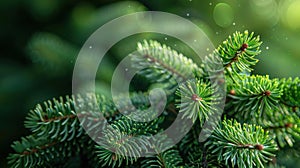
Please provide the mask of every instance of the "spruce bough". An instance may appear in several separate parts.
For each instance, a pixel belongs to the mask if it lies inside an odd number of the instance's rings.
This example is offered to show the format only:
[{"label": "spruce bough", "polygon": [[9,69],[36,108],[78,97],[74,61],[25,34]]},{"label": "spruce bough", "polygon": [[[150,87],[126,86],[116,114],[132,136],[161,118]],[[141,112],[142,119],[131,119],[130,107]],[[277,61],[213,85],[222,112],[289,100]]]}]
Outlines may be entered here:
[{"label": "spruce bough", "polygon": [[[280,159],[280,152],[293,151],[288,153],[292,157],[298,157],[300,133],[299,107],[300,103],[300,78],[273,79],[266,75],[255,75],[251,74],[253,66],[258,62],[256,56],[260,54],[260,37],[246,31],[234,33],[226,40],[212,53],[206,57],[207,63],[214,62],[216,57],[220,58],[224,69],[225,81],[219,80],[215,83],[209,80],[209,74],[203,65],[197,65],[190,59],[167,46],[151,40],[139,43],[137,53],[132,56],[132,66],[141,69],[138,73],[150,82],[159,81],[160,85],[166,92],[168,101],[163,113],[156,119],[150,122],[136,122],[122,116],[113,102],[100,94],[95,97],[88,95],[75,95],[47,101],[43,104],[38,104],[35,109],[31,110],[26,118],[25,125],[33,134],[14,142],[11,147],[16,151],[8,156],[8,164],[12,167],[69,167],[73,165],[95,167],[241,167],[280,167],[277,163]],[[180,113],[183,118],[190,119],[194,124],[192,128],[177,145],[160,153],[143,157],[138,156],[150,146],[147,137],[142,143],[138,144],[122,136],[114,136],[113,131],[117,130],[126,136],[145,136],[154,135],[164,130]],[[226,100],[224,112],[212,133],[205,142],[198,142],[198,136],[205,122],[219,111],[217,104],[221,99],[214,86],[226,83]],[[75,99],[80,101],[80,105],[91,109],[97,105],[102,114],[115,130],[106,129],[103,134],[96,138],[108,137],[110,140],[102,144],[96,144],[86,132],[90,131],[96,133],[98,129],[105,129],[99,116],[98,112],[75,114]],[[146,109],[151,105],[148,97],[149,93],[133,92],[130,96],[134,109],[140,112]],[[123,111],[133,112],[126,103],[120,105]],[[106,149],[112,146],[120,152],[116,153]],[[84,130],[81,125],[92,125],[89,130]],[[134,153],[136,157],[129,157],[121,153]],[[84,116],[85,120],[80,122],[78,117]],[[152,149],[157,148],[162,144],[158,143]],[[96,98],[97,104],[90,103]],[[128,146],[123,148],[124,143]]]}]

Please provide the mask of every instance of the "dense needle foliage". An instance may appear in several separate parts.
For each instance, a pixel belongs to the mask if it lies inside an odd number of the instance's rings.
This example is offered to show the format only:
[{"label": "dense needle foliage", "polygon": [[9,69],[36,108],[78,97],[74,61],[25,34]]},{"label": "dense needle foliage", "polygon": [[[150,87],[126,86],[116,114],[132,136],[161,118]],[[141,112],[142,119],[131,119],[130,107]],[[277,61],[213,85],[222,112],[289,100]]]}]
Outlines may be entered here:
[{"label": "dense needle foliage", "polygon": [[[12,148],[16,151],[8,156],[8,162],[11,167],[46,167],[57,166],[68,167],[76,162],[78,166],[103,167],[229,167],[278,167],[276,160],[280,160],[284,151],[289,150],[295,157],[299,156],[300,120],[299,121],[300,91],[299,78],[272,79],[267,75],[252,75],[253,66],[259,61],[256,57],[260,52],[261,39],[253,33],[245,32],[235,32],[212,53],[206,57],[206,62],[213,62],[214,57],[219,57],[223,64],[225,80],[219,80],[215,83],[209,80],[207,72],[203,65],[198,65],[191,59],[163,44],[151,40],[138,43],[137,54],[130,55],[132,62],[132,67],[140,69],[139,75],[151,82],[159,81],[161,87],[166,91],[168,99],[166,107],[161,115],[156,119],[150,122],[136,122],[122,115],[112,101],[100,94],[96,96],[97,104],[90,103],[94,100],[93,95],[76,95],[47,101],[42,105],[38,104],[35,109],[31,110],[26,118],[25,127],[31,131],[32,135],[23,138],[19,141],[14,142]],[[163,143],[168,143],[168,141],[162,141],[150,147],[151,136],[161,132],[179,116],[192,121],[193,127],[178,144],[162,152],[158,152],[154,155],[139,157],[143,151],[147,154],[147,149],[159,150]],[[226,97],[225,108],[220,120],[206,141],[200,143],[197,139],[205,121],[219,113],[218,102],[222,101],[222,94],[218,93],[216,85],[226,83]],[[148,93],[132,92],[131,97],[132,104],[137,108],[125,110],[129,113],[134,112],[141,112],[150,106]],[[80,100],[77,105],[91,109],[95,106],[99,106],[100,112],[81,112],[77,114],[74,106],[75,98]],[[92,139],[110,139],[104,143],[96,144],[87,133],[91,132],[96,133],[100,129],[106,130]],[[112,127],[107,129],[101,117],[102,114]],[[142,137],[143,141],[134,141],[130,137]],[[68,45],[68,49],[59,52],[72,52],[72,47]],[[82,125],[89,126],[88,130],[83,130]],[[124,102],[122,109],[130,107]],[[113,147],[115,152],[108,150]],[[129,152],[134,156],[128,156]]]}]

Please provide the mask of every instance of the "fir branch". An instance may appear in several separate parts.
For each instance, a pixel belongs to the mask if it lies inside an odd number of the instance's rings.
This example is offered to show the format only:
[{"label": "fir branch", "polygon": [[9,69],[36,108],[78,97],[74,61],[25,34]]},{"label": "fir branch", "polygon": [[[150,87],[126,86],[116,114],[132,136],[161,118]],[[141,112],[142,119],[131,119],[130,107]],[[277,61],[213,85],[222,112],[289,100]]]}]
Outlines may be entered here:
[{"label": "fir branch", "polygon": [[69,158],[74,155],[80,151],[80,145],[78,145],[76,141],[62,142],[55,140],[49,139],[46,137],[39,137],[32,135],[21,139],[21,141],[15,141],[12,146],[16,153],[8,155],[8,164],[12,167],[50,167],[56,163],[59,163]]},{"label": "fir branch", "polygon": [[183,168],[183,161],[180,155],[178,150],[174,147],[172,148],[167,150],[161,153],[159,153],[155,156],[146,158],[146,159],[142,161],[142,168],[154,167],[159,168],[168,168],[181,167]]},{"label": "fir branch", "polygon": [[204,148],[204,144],[199,142],[198,140],[199,134],[201,130],[200,124],[194,124],[193,128],[192,129],[180,142],[178,146],[178,148],[183,159],[186,168],[191,168],[189,167],[196,168],[200,167],[203,168],[220,167],[224,166],[222,163],[215,161],[217,160],[214,155],[210,154],[212,153],[208,151]]},{"label": "fir branch", "polygon": [[[59,100],[55,99],[44,102],[44,106],[38,104],[34,110],[31,110],[26,119],[25,123],[25,127],[29,129],[34,133],[35,133],[39,136],[47,136],[53,139],[60,139],[60,141],[71,140],[77,138],[83,134],[87,131],[92,132],[97,131],[97,127],[98,128],[102,127],[103,123],[101,118],[101,114],[102,115],[111,121],[119,112],[111,101],[101,95],[97,95],[95,99],[92,94],[88,94],[84,96],[79,95],[70,97],[68,95],[64,100],[61,96]],[[143,93],[132,93],[131,96],[132,103],[138,107],[141,108],[150,104],[147,96]],[[132,111],[132,107],[127,104],[120,104],[118,107],[124,111]],[[82,125],[90,125],[88,130],[83,129]],[[77,104],[78,109],[75,108],[75,99]],[[93,104],[96,98],[97,103]],[[98,107],[101,113],[97,112]],[[76,113],[76,110],[83,110]],[[118,97],[121,99],[123,97]]]},{"label": "fir branch", "polygon": [[294,109],[298,107],[299,109],[300,105],[300,101],[299,103],[300,97],[300,80],[298,77],[293,79],[291,78],[287,78],[289,79],[284,78],[280,80],[280,84],[283,89],[283,94],[281,98],[281,102],[286,105],[293,108]]},{"label": "fir branch", "polygon": [[198,138],[201,128],[200,124],[197,123],[201,121],[199,121],[197,120],[195,124],[194,124],[192,128],[183,138],[179,143],[178,146],[178,148],[182,154],[184,159],[186,159],[185,158],[189,152],[195,148],[196,148],[200,151],[201,150],[201,146],[199,140],[198,142]]},{"label": "fir branch", "polygon": [[[62,141],[68,140],[69,141],[84,134],[85,132],[81,125],[88,125],[88,123],[92,124],[93,126],[97,125],[99,126],[103,123],[99,122],[100,118],[96,112],[92,113],[90,112],[86,113],[82,112],[77,114],[75,111],[74,97],[71,98],[67,96],[65,100],[62,97],[58,100],[54,99],[51,101],[44,102],[44,107],[38,104],[34,110],[31,110],[25,122],[25,127],[29,129],[38,136],[44,137],[48,137],[52,139],[58,139]],[[111,116],[115,115],[116,109],[102,96],[98,96],[98,102],[101,102],[100,109],[103,112],[104,116]],[[86,99],[81,101],[81,104],[77,105],[87,109],[89,109],[86,106],[94,101],[88,96],[77,96],[77,99]],[[85,122],[80,123],[78,116],[84,118],[88,118],[88,120],[81,120]]]},{"label": "fir branch", "polygon": [[165,88],[170,90],[174,90],[174,86],[176,89],[177,83],[178,83],[194,78],[195,74],[202,76],[204,71],[196,65],[192,60],[184,56],[176,51],[165,45],[162,45],[156,41],[149,40],[151,41],[145,41],[142,43],[138,43],[138,53],[131,55],[132,59],[132,66],[140,70],[139,74],[144,76],[148,78],[152,82],[159,82],[165,84]]},{"label": "fir branch", "polygon": [[277,105],[280,101],[280,97],[282,94],[282,90],[277,79],[272,79],[274,80],[269,79],[269,76],[261,76],[257,75],[255,76],[243,76],[241,81],[232,85],[228,85],[228,89],[231,93],[227,96],[230,98],[226,105],[230,115],[235,114],[235,117],[239,119],[239,121],[244,121],[253,120],[254,122],[258,119],[262,118],[265,111],[278,108]]},{"label": "fir branch", "polygon": [[269,130],[270,134],[274,135],[276,138],[278,145],[282,148],[288,145],[292,147],[295,142],[295,139],[300,141],[300,117],[295,114],[285,115],[287,114],[276,113],[276,111],[273,111],[273,112],[268,115],[270,115],[268,120],[266,120],[261,124],[264,129]]},{"label": "fir branch", "polygon": [[223,164],[225,163],[219,162],[217,161],[217,157],[214,155],[213,155],[204,149],[200,150],[198,147],[197,151],[194,147],[187,155],[188,159],[188,162],[185,163],[185,167],[188,168],[200,168],[198,167],[205,168],[216,168],[227,167]]},{"label": "fir branch", "polygon": [[224,67],[229,70],[229,73],[232,72],[236,74],[247,71],[247,72],[251,72],[252,70],[251,66],[255,65],[258,61],[259,60],[254,57],[257,56],[260,52],[260,45],[263,43],[260,40],[259,36],[254,37],[254,32],[250,33],[250,35],[248,31],[243,32],[245,33],[236,32],[225,41],[214,51],[214,53],[222,58]]},{"label": "fir branch", "polygon": [[[133,164],[141,155],[141,153],[146,153],[147,149],[151,148],[150,144],[151,138],[150,140],[151,135],[156,133],[162,129],[158,126],[165,119],[161,118],[158,118],[151,122],[136,122],[125,117],[121,117],[120,119],[114,121],[111,125],[111,127],[106,128],[102,137],[98,137],[100,138],[101,145],[96,145],[96,151],[99,161],[104,165],[102,166],[121,167],[122,165],[126,165]],[[139,139],[138,141],[132,137],[138,137]]]},{"label": "fir branch", "polygon": [[33,62],[37,63],[37,65],[42,66],[47,69],[48,69],[50,73],[57,72],[63,72],[66,70],[66,66],[67,64],[70,70],[71,70],[72,63],[74,60],[76,55],[77,49],[76,47],[63,40],[59,37],[53,34],[42,32],[43,33],[38,33],[33,36],[30,40],[30,42],[27,48],[29,52],[29,54]]},{"label": "fir branch", "polygon": [[177,104],[177,108],[178,108],[180,113],[184,113],[183,116],[184,117],[192,119],[194,123],[197,119],[199,119],[201,126],[209,116],[213,114],[216,110],[214,106],[220,98],[220,96],[214,91],[214,87],[212,86],[207,82],[205,82],[201,80],[190,80],[180,85],[175,94],[179,96],[179,99],[176,99]]},{"label": "fir branch", "polygon": [[[140,74],[147,78],[151,82],[160,83],[167,92],[167,109],[163,114],[171,114],[167,119],[160,117],[150,122],[136,122],[120,114],[121,111],[136,117],[153,118],[158,109],[154,107],[152,97],[148,97],[148,93],[130,93],[130,101],[124,101],[124,95],[120,95],[118,105],[100,95],[96,97],[92,94],[74,96],[50,100],[41,105],[37,105],[28,115],[25,122],[25,127],[30,129],[34,134],[12,144],[15,153],[9,155],[8,160],[9,165],[13,167],[49,167],[64,163],[71,157],[80,158],[83,154],[90,166],[97,167],[248,167],[262,167],[269,166],[269,162],[275,163],[276,140],[282,151],[286,151],[287,147],[292,146],[295,154],[299,158],[300,122],[299,116],[300,98],[300,78],[271,79],[267,76],[250,76],[253,67],[257,62],[256,56],[260,53],[260,47],[261,43],[259,37],[245,31],[244,33],[236,32],[220,45],[212,54],[207,57],[199,67],[190,59],[166,46],[155,41],[146,41],[138,44],[138,51],[131,55],[133,66],[138,69]],[[60,39],[49,34],[34,36],[29,48],[33,49],[32,57],[40,57],[51,65],[61,59],[53,60],[59,57],[66,61],[70,61],[75,49]],[[226,111],[229,116],[238,119],[243,125],[232,119],[230,120],[225,119],[214,131],[205,144],[199,143],[198,138],[199,132],[213,130],[209,127],[201,128],[204,122],[210,117],[216,117],[215,113],[220,111],[221,96],[215,85],[224,85],[223,68],[225,68],[227,91],[228,89]],[[161,132],[163,128],[169,125],[179,113],[196,123],[190,132],[181,140],[179,145],[171,148],[171,142],[169,137],[154,139],[153,135]],[[149,150],[157,151],[155,155],[139,158]],[[185,124],[175,132],[179,134]],[[104,116],[110,125],[105,125]],[[163,101],[158,106],[165,105]],[[159,103],[161,99],[154,99]],[[179,109],[175,109],[174,104]]]},{"label": "fir branch", "polygon": [[229,165],[241,167],[250,167],[248,168],[257,167],[264,167],[264,163],[266,163],[272,160],[271,157],[276,156],[272,153],[277,150],[276,145],[272,137],[259,126],[251,125],[244,124],[242,125],[236,121],[230,120],[225,120],[214,131],[208,142],[206,144],[208,150],[217,155],[219,161],[224,161],[226,165]]}]

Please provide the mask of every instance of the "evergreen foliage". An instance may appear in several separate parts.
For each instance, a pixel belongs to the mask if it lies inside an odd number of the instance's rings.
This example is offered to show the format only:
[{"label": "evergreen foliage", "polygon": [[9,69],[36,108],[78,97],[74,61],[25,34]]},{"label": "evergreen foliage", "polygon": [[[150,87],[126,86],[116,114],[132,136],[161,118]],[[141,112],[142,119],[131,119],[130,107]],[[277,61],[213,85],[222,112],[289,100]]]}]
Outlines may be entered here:
[{"label": "evergreen foliage", "polygon": [[[133,107],[125,102],[119,101],[118,107],[110,100],[104,96],[91,94],[68,96],[64,98],[50,100],[30,111],[26,118],[25,125],[33,134],[13,143],[12,148],[16,151],[8,156],[8,164],[12,167],[31,167],[68,166],[66,160],[77,158],[84,161],[84,166],[97,167],[163,167],[167,168],[180,167],[280,167],[283,152],[294,149],[295,157],[299,157],[300,122],[299,118],[300,94],[299,78],[273,79],[268,76],[256,75],[251,74],[253,67],[258,61],[256,57],[260,52],[261,39],[253,33],[246,32],[236,32],[225,41],[211,54],[207,56],[202,65],[195,64],[191,59],[163,44],[152,40],[138,43],[137,52],[131,55],[132,66],[140,70],[139,75],[146,78],[150,83],[159,82],[166,91],[168,99],[166,107],[161,115],[151,122],[140,122],[134,121],[120,113],[119,109],[128,113],[141,113],[148,109],[151,104],[148,97],[149,93],[133,92],[130,96]],[[208,78],[207,70],[203,65],[217,61],[218,55],[224,69],[227,91],[226,92],[226,107],[219,123],[205,142],[198,142],[199,134],[207,120],[219,111],[217,104],[222,100],[222,95],[218,93],[216,86],[225,82],[220,80],[213,82]],[[172,143],[167,140],[160,140],[154,145],[150,146],[151,137],[161,132],[171,124],[180,114],[182,118],[190,119],[194,124],[192,128],[177,145],[160,152],[165,143]],[[142,153],[147,153],[149,149],[153,149],[157,154],[140,157]],[[75,103],[87,111],[76,112]],[[36,47],[46,45],[46,41],[32,45]],[[101,117],[103,115],[111,127],[107,127]],[[143,141],[136,141],[130,137],[139,137]],[[151,114],[156,113],[155,108],[147,111]],[[93,139],[100,139],[102,143],[95,143]],[[72,47],[70,49],[62,52],[73,52]],[[90,126],[85,131],[82,126]],[[100,112],[96,112],[95,107],[99,108]],[[94,137],[88,135],[92,132]],[[119,100],[123,99],[121,94]]]},{"label": "evergreen foliage", "polygon": [[236,121],[230,120],[224,120],[217,129],[216,128],[206,145],[207,145],[209,150],[211,150],[213,154],[216,153],[219,161],[225,161],[225,165],[232,165],[232,167],[236,166],[241,167],[264,167],[264,163],[273,160],[270,158],[276,156],[271,153],[278,149],[272,137],[269,137],[268,132],[266,132],[259,126],[245,124],[242,125]]},{"label": "evergreen foliage", "polygon": [[243,76],[241,80],[237,83],[232,84],[230,87],[231,94],[227,95],[232,99],[229,105],[233,109],[229,112],[236,113],[236,117],[240,120],[256,120],[262,118],[264,112],[275,108],[279,101],[282,94],[282,90],[279,86],[279,83],[277,79],[272,80],[267,76],[260,76]]},{"label": "evergreen foliage", "polygon": [[10,154],[8,158],[9,159],[9,163],[11,167],[50,167],[56,164],[63,164],[66,159],[71,158],[72,155],[75,155],[80,152],[80,141],[68,141],[61,143],[58,141],[50,139],[46,137],[39,137],[32,135],[30,136],[21,138],[21,141],[16,141],[12,146],[16,153],[14,154]]},{"label": "evergreen foliage", "polygon": [[179,83],[193,78],[195,74],[199,74],[199,75],[203,74],[203,70],[196,65],[192,60],[179,53],[175,50],[173,50],[165,45],[161,45],[159,42],[150,40],[149,42],[145,41],[142,43],[138,43],[137,53],[132,55],[132,64],[134,68],[140,69],[139,74],[147,78],[151,82],[155,82],[162,83],[164,89],[174,92],[177,87]]},{"label": "evergreen foliage", "polygon": [[210,83],[198,80],[190,80],[180,85],[179,88],[176,93],[180,98],[181,99],[176,99],[177,101],[177,108],[180,109],[179,113],[183,113],[183,117],[191,118],[194,123],[198,118],[201,123],[202,123],[210,116],[208,115],[212,115],[216,110],[213,106],[215,104],[219,97],[219,95],[216,95],[214,90],[211,86],[210,88]]},{"label": "evergreen foliage", "polygon": [[73,66],[72,62],[77,52],[77,48],[69,43],[54,35],[49,33],[39,33],[37,34],[36,34],[31,38],[30,43],[27,48],[29,51],[31,59],[40,67],[44,67],[47,70],[52,70],[51,74],[52,73],[63,71],[65,71],[65,68],[66,65],[71,68]]}]

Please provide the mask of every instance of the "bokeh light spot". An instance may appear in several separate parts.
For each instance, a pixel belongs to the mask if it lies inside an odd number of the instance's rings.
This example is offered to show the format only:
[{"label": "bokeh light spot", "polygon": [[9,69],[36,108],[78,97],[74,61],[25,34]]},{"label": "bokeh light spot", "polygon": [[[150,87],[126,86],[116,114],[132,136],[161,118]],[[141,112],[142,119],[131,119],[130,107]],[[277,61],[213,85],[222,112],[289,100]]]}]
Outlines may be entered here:
[{"label": "bokeh light spot", "polygon": [[299,29],[300,27],[300,0],[299,0],[292,2],[287,9],[286,14],[286,21],[289,27],[293,29]]},{"label": "bokeh light spot", "polygon": [[213,17],[216,24],[222,27],[227,27],[231,26],[234,19],[234,14],[233,10],[231,6],[225,3],[218,3],[215,7],[213,13]]},{"label": "bokeh light spot", "polygon": [[277,24],[279,20],[278,9],[278,5],[276,1],[274,0],[251,0],[250,2],[250,6],[254,13],[255,14],[254,17],[258,17],[259,20],[269,25],[273,25],[272,26]]}]

